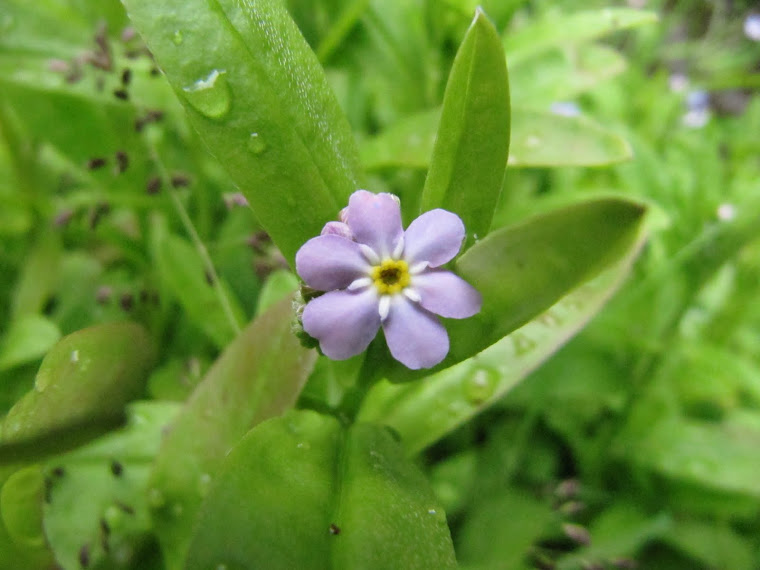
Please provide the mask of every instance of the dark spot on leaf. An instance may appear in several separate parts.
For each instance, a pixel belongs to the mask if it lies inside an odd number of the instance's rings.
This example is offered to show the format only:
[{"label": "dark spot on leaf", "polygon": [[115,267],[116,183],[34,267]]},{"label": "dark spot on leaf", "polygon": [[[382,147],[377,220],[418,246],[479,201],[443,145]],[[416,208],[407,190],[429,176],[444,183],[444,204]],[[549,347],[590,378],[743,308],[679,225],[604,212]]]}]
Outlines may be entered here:
[{"label": "dark spot on leaf", "polygon": [[103,216],[110,212],[110,205],[106,202],[99,202],[90,212],[89,223],[89,227],[93,230],[96,228]]},{"label": "dark spot on leaf", "polygon": [[58,466],[54,468],[53,468],[51,472],[55,477],[59,478],[64,476],[65,472],[64,468],[62,466]]},{"label": "dark spot on leaf", "polygon": [[159,192],[161,188],[161,180],[158,176],[154,176],[149,179],[146,185],[146,192],[151,195],[155,194]]},{"label": "dark spot on leaf", "polygon": [[89,566],[90,562],[90,550],[88,544],[84,544],[79,551],[78,557],[81,567],[85,568]]},{"label": "dark spot on leaf", "polygon": [[126,90],[122,89],[117,89],[113,91],[114,96],[119,99],[125,101],[129,99],[129,96]]},{"label": "dark spot on leaf", "polygon": [[175,173],[171,178],[171,183],[174,188],[187,187],[190,183],[190,178],[185,174],[179,173]]},{"label": "dark spot on leaf", "polygon": [[123,471],[123,465],[119,462],[115,460],[114,459],[111,463],[111,471],[114,476],[119,477],[122,475]]},{"label": "dark spot on leaf", "polygon": [[341,530],[336,524],[332,523],[331,522],[329,529],[330,534],[335,535],[339,535],[341,531]]},{"label": "dark spot on leaf", "polygon": [[115,504],[119,509],[128,514],[133,515],[135,514],[134,508],[126,504],[116,500]]},{"label": "dark spot on leaf", "polygon": [[150,71],[150,75],[153,77],[157,77],[160,76],[161,72],[160,71],[157,67],[153,67]]}]

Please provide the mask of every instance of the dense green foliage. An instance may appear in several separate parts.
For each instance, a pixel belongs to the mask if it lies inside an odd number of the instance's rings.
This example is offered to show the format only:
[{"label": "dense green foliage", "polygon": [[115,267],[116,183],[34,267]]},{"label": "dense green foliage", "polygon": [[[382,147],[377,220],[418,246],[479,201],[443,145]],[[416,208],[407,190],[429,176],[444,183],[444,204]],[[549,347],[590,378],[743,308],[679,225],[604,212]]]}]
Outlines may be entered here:
[{"label": "dense green foliage", "polygon": [[[760,100],[760,44],[742,30],[750,2],[648,2],[646,10],[570,0],[456,0],[122,0],[0,0],[0,570],[63,568],[201,569],[296,568],[662,568],[751,570],[760,566]],[[299,247],[337,214],[358,187],[399,195],[405,224],[429,208],[449,208],[467,223],[465,250],[450,266],[483,293],[483,311],[471,319],[445,322],[452,344],[448,357],[433,370],[409,371],[390,357],[381,334],[360,356],[336,363],[301,341],[293,307],[302,294],[290,266]]]}]

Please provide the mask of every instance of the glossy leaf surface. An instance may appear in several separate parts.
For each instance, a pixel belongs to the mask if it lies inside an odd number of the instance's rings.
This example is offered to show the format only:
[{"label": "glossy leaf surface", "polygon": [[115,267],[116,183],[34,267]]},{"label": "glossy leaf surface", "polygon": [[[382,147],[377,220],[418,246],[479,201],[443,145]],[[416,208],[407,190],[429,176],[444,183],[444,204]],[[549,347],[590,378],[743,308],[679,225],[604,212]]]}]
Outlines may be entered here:
[{"label": "glossy leaf surface", "polygon": [[197,512],[228,451],[257,423],[282,413],[293,405],[314,364],[317,352],[303,348],[291,330],[292,312],[291,301],[289,297],[275,305],[249,325],[228,347],[195,390],[164,440],[151,477],[151,494],[161,498],[152,504],[156,531],[165,553],[168,569],[181,568]]},{"label": "glossy leaf surface", "polygon": [[125,405],[141,393],[154,359],[153,347],[144,328],[132,323],[115,323],[91,327],[69,335],[56,344],[44,359],[35,380],[35,386],[10,411],[4,420],[0,450],[0,462],[15,462],[64,451],[108,430],[123,421]]},{"label": "glossy leaf surface", "polygon": [[325,222],[335,218],[351,192],[358,187],[358,155],[349,126],[326,82],[323,71],[282,3],[261,0],[235,1],[175,0],[159,3],[148,0],[124,0],[125,5],[134,24],[142,35],[189,114],[191,121],[212,153],[217,157],[243,192],[258,218],[290,263],[300,245],[318,233]]},{"label": "glossy leaf surface", "polygon": [[422,196],[421,208],[424,212],[438,207],[454,212],[461,217],[468,232],[467,245],[474,241],[473,235],[484,235],[488,232],[501,189],[509,150],[510,126],[509,82],[503,50],[496,30],[481,10],[477,10],[475,18],[460,47],[452,68],[444,97],[442,110],[429,170]]},{"label": "glossy leaf surface", "polygon": [[188,558],[187,570],[214,568],[221,565],[238,570],[263,568],[278,569],[427,568],[431,569],[457,568],[445,515],[423,475],[403,454],[402,449],[386,429],[368,424],[356,424],[346,430],[335,418],[308,411],[297,411],[257,426],[232,450],[203,507]]},{"label": "glossy leaf surface", "polygon": [[439,373],[408,384],[394,384],[384,381],[375,386],[370,392],[359,414],[359,420],[380,422],[390,426],[400,434],[405,447],[411,455],[418,452],[461,425],[498,400],[557,350],[592,318],[620,285],[626,276],[641,244],[641,240],[631,245],[623,258],[598,276],[572,291],[540,315],[476,356]]}]

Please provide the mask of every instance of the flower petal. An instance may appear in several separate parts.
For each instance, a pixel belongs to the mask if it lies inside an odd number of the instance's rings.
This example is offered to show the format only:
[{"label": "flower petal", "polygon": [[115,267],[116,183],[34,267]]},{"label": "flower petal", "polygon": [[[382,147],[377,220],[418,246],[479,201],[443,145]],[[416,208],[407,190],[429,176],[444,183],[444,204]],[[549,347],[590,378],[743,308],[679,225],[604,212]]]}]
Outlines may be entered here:
[{"label": "flower petal", "polygon": [[303,328],[307,333],[320,341],[320,346],[324,354],[333,359],[343,360],[363,352],[376,335],[380,325],[377,296],[372,288],[360,292],[332,291],[314,299],[307,304],[302,315]]},{"label": "flower petal", "polygon": [[405,244],[404,258],[411,264],[416,262],[427,261],[430,267],[437,267],[453,259],[459,251],[465,236],[464,224],[457,215],[443,209],[434,209],[421,215],[411,223],[404,234]]},{"label": "flower petal", "polygon": [[340,222],[335,221],[331,221],[326,223],[321,232],[321,235],[335,235],[346,238],[346,239],[353,240],[353,236],[350,229],[347,224]]},{"label": "flower petal", "polygon": [[479,312],[482,304],[481,294],[467,282],[450,271],[438,270],[429,270],[413,277],[413,288],[421,297],[420,304],[429,311],[444,317],[460,319],[470,317]]},{"label": "flower petal", "polygon": [[388,346],[393,357],[411,369],[430,368],[442,361],[449,349],[449,340],[446,330],[436,317],[402,295],[398,295],[393,298],[389,314],[383,323],[383,328]]},{"label": "flower petal", "polygon": [[399,202],[393,195],[385,193],[376,194],[363,190],[358,190],[350,196],[347,214],[347,222],[357,241],[369,246],[382,258],[389,257],[403,234]]},{"label": "flower petal", "polygon": [[332,235],[324,235],[312,239],[305,243],[298,251],[296,255],[296,270],[299,276],[312,288],[323,291],[347,288],[355,280],[366,275],[370,267],[358,244],[343,237]]}]

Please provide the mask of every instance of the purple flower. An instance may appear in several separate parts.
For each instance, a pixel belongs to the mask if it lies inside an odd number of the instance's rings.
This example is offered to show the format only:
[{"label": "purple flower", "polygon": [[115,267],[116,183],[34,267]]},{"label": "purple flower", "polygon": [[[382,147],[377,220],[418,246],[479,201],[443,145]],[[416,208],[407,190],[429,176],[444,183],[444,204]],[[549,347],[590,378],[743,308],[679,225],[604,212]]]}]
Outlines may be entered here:
[{"label": "purple flower", "polygon": [[324,355],[337,360],[347,359],[364,351],[382,326],[392,356],[410,369],[429,368],[443,360],[450,348],[446,330],[435,315],[451,318],[467,318],[477,313],[481,306],[481,297],[473,287],[453,273],[438,268],[457,256],[466,234],[461,218],[441,208],[424,213],[403,230],[398,199],[390,194],[374,194],[361,189],[350,196],[348,207],[341,212],[341,222],[328,222],[319,237],[312,238],[296,254],[296,270],[308,286],[326,293],[310,301],[304,309],[302,317],[304,330],[319,341]]}]

